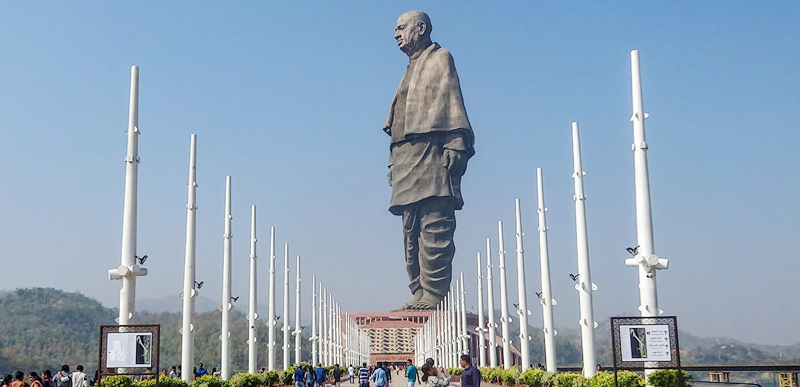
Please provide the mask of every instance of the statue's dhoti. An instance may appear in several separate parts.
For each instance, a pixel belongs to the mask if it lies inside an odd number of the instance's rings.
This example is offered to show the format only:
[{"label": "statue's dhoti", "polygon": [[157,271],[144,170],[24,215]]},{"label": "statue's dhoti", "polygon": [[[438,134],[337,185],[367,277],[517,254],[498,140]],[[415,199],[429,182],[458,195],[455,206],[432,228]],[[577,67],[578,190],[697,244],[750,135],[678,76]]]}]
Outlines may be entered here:
[{"label": "statue's dhoti", "polygon": [[412,293],[416,293],[420,288],[440,298],[444,298],[449,289],[452,273],[452,261],[455,251],[455,246],[453,240],[456,222],[452,198],[432,197],[403,207],[403,221],[406,263],[410,282],[409,286]]}]

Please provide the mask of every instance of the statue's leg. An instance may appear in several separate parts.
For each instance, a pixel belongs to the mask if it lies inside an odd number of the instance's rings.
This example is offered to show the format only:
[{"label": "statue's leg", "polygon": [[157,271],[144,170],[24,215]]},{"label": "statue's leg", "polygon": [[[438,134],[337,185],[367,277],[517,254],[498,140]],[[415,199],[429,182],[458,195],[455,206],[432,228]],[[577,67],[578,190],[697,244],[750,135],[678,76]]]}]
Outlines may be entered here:
[{"label": "statue's leg", "polygon": [[433,309],[449,290],[452,276],[452,261],[455,251],[453,238],[456,227],[455,213],[449,198],[429,198],[419,207],[419,251],[420,285],[425,291],[423,297],[413,308],[418,309]]},{"label": "statue's leg", "polygon": [[423,292],[420,283],[419,248],[419,219],[416,205],[410,205],[404,210],[403,219],[404,242],[406,265],[410,283],[409,287],[413,296],[400,310],[408,309],[410,305],[417,303],[422,298]]}]

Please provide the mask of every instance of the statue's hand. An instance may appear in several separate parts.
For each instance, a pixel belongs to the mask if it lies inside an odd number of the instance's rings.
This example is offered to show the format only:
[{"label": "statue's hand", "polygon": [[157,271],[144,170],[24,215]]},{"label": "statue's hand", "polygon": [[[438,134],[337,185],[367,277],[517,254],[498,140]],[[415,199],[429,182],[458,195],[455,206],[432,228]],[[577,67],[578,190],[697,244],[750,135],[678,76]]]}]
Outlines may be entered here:
[{"label": "statue's hand", "polygon": [[389,185],[392,186],[393,181],[392,177],[392,173],[391,166],[390,166],[387,173],[387,177]]},{"label": "statue's hand", "polygon": [[466,160],[463,156],[462,152],[450,149],[444,149],[442,159],[443,157],[443,165],[448,171],[448,173],[455,175],[460,175],[464,173]]}]

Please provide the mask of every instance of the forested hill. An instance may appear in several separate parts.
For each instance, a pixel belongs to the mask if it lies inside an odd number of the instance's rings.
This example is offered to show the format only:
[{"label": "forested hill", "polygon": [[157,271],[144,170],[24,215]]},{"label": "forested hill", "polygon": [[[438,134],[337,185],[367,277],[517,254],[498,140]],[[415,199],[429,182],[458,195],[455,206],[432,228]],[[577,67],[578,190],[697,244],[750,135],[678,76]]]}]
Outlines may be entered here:
[{"label": "forested hill", "polygon": [[[76,293],[69,293],[49,288],[15,289],[0,296],[0,373],[39,371],[46,369],[56,370],[63,364],[76,365],[82,363],[90,374],[97,368],[99,325],[113,324],[117,314],[116,309],[106,308],[95,300]],[[686,365],[695,364],[787,364],[800,362],[800,345],[784,346],[753,345],[722,338],[700,338],[681,331],[682,364]],[[219,366],[220,352],[220,314],[217,310],[195,315],[195,360],[204,363],[208,369]],[[179,330],[181,323],[181,313],[150,313],[137,312],[136,322],[161,324],[161,369],[180,363],[181,336]],[[247,320],[241,310],[234,309],[231,315],[233,371],[244,371],[247,367]],[[581,361],[579,331],[560,326],[557,338],[557,352],[559,365],[578,365]],[[605,320],[596,331],[597,361],[609,366],[611,359],[609,326]],[[530,347],[532,363],[544,363],[541,329],[530,327],[529,331],[533,337]],[[265,364],[267,357],[267,330],[261,318],[258,331],[259,366]],[[310,358],[309,340],[303,340],[303,358]],[[282,345],[282,333],[279,326],[275,337],[279,349]],[[282,365],[282,350],[277,349],[278,365]],[[293,340],[290,340],[290,354],[294,353]],[[516,329],[511,336],[516,337]]]},{"label": "forested hill", "polygon": [[[99,326],[105,324],[115,324],[118,310],[104,307],[97,301],[77,293],[69,293],[49,288],[16,289],[0,297],[0,373],[12,373],[18,369],[24,372],[60,369],[61,364],[68,364],[72,367],[82,363],[90,374],[97,368],[98,354]],[[155,313],[137,312],[137,324],[161,324],[161,369],[180,364],[181,336],[179,332],[181,321],[181,313]],[[219,366],[220,352],[220,313],[216,311],[196,314],[195,325],[195,360],[204,362],[208,369]],[[231,314],[232,348],[233,370],[244,371],[247,367],[247,326],[246,315],[235,309]],[[261,321],[258,336],[259,364],[265,364],[267,357],[266,347],[268,331]],[[282,347],[282,333],[279,326],[276,330],[276,342]],[[311,350],[307,341],[303,340],[304,354]],[[282,364],[282,350],[277,350],[278,364]],[[294,354],[293,344],[290,353]]]}]

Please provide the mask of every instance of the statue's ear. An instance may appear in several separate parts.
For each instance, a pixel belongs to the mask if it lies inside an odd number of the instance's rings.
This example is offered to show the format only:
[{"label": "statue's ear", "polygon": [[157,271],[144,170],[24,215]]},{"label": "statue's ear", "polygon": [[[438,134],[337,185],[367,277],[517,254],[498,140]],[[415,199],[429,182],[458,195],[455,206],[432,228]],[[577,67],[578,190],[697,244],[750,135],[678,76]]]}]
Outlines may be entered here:
[{"label": "statue's ear", "polygon": [[427,32],[428,31],[428,27],[425,21],[421,20],[417,22],[417,29],[420,36],[424,36]]}]

